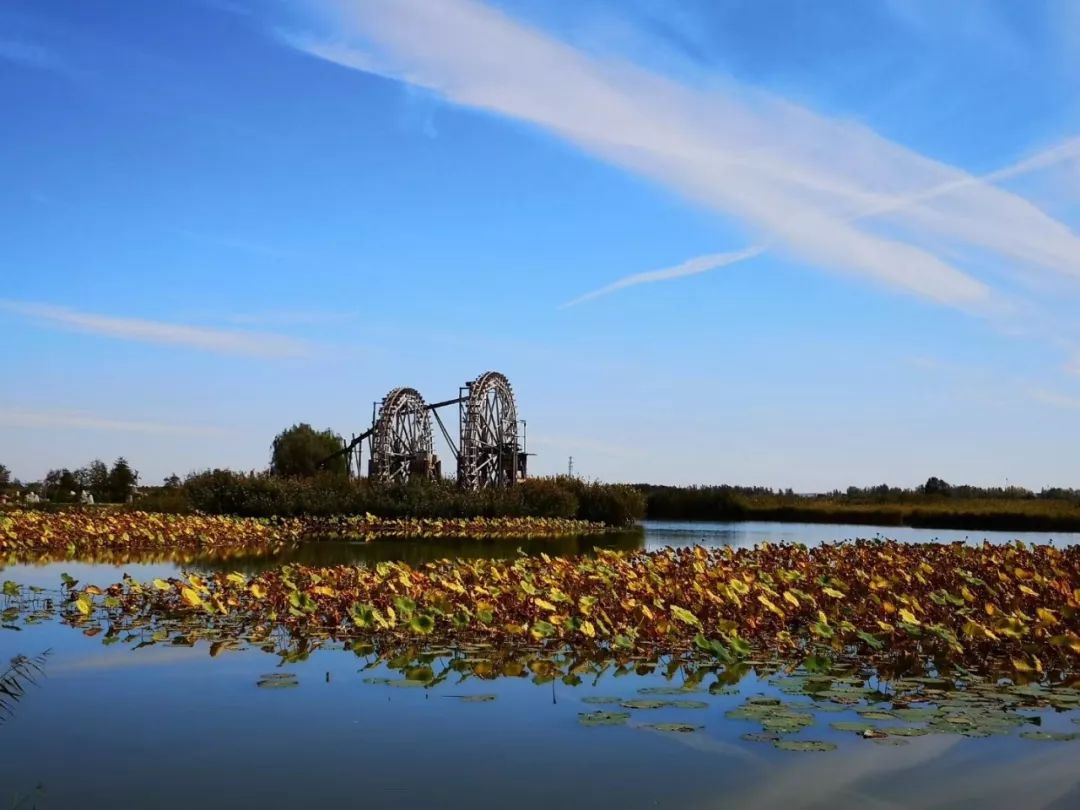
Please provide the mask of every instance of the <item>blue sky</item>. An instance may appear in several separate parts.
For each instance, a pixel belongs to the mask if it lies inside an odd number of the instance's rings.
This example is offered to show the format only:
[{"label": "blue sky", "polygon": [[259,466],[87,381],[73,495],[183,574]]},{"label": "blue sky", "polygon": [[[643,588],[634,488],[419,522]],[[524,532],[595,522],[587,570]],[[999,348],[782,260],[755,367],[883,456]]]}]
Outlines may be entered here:
[{"label": "blue sky", "polygon": [[607,480],[762,484],[808,490],[884,482],[913,486],[931,475],[979,484],[1080,485],[1080,5],[1072,2],[701,0],[582,0],[578,2],[438,0],[101,0],[6,0],[0,7],[0,353],[0,461],[28,480],[55,468],[125,454],[149,481],[210,466],[263,468],[274,433],[297,420],[349,434],[369,424],[372,402],[394,386],[410,384],[435,401],[487,368],[507,373],[527,421],[535,472],[563,471],[571,454],[578,473]]}]

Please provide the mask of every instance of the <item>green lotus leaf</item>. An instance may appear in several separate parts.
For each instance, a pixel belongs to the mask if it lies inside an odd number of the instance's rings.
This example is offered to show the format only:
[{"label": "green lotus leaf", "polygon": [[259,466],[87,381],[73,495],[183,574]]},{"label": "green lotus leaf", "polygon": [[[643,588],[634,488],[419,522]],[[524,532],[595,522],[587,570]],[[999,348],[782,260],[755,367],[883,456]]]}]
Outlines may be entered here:
[{"label": "green lotus leaf", "polygon": [[579,713],[578,718],[580,724],[587,726],[601,726],[624,725],[629,719],[631,715],[627,712],[593,711],[594,712]]},{"label": "green lotus leaf", "polygon": [[741,735],[741,739],[750,742],[771,743],[780,738],[775,734],[763,732],[748,732]]},{"label": "green lotus leaf", "polygon": [[645,687],[637,690],[638,694],[645,695],[682,695],[701,691],[696,686],[682,687]]},{"label": "green lotus leaf", "polygon": [[780,739],[773,742],[774,747],[781,750],[796,752],[828,752],[836,749],[837,745],[824,741],[804,740]]},{"label": "green lotus leaf", "polygon": [[858,710],[856,714],[868,720],[873,720],[884,721],[897,719],[897,716],[891,712],[887,711],[871,710]]}]

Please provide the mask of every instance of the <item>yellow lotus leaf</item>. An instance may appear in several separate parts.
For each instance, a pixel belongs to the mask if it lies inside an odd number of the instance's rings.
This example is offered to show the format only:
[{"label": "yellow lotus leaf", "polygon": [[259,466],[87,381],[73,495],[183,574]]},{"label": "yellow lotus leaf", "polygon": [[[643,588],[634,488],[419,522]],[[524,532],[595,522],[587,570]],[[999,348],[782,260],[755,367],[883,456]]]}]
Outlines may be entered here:
[{"label": "yellow lotus leaf", "polygon": [[199,607],[203,606],[202,599],[196,591],[188,587],[183,587],[181,590],[181,595],[184,601],[193,607]]},{"label": "yellow lotus leaf", "polygon": [[963,633],[970,638],[998,641],[998,637],[994,633],[984,626],[970,620],[965,623],[963,629]]},{"label": "yellow lotus leaf", "polygon": [[1015,669],[1020,672],[1042,672],[1042,667],[1041,663],[1037,657],[1033,657],[1033,663],[1029,663],[1023,659],[1014,657],[1010,660],[1014,668]]},{"label": "yellow lotus leaf", "polygon": [[583,620],[579,628],[582,633],[589,638],[595,638],[596,630],[592,622],[585,620]]},{"label": "yellow lotus leaf", "polygon": [[329,586],[320,585],[313,588],[312,591],[314,594],[330,598],[337,597],[337,591]]},{"label": "yellow lotus leaf", "polygon": [[264,586],[257,582],[250,584],[249,590],[256,599],[264,599],[267,595],[268,591]]},{"label": "yellow lotus leaf", "polygon": [[798,598],[790,591],[785,591],[783,595],[784,600],[790,604],[794,607],[798,608],[800,605]]},{"label": "yellow lotus leaf", "polygon": [[671,605],[671,612],[674,617],[680,621],[686,624],[700,627],[700,620],[691,612],[677,605]]},{"label": "yellow lotus leaf", "polygon": [[242,586],[247,582],[246,578],[242,574],[235,572],[226,575],[226,580],[231,583]]},{"label": "yellow lotus leaf", "polygon": [[1034,590],[1026,585],[1022,584],[1019,586],[1019,590],[1023,593],[1030,596],[1037,597],[1039,594]]},{"label": "yellow lotus leaf", "polygon": [[102,592],[99,586],[91,585],[86,587],[84,592],[88,594],[95,595],[100,595]]},{"label": "yellow lotus leaf", "polygon": [[766,597],[766,596],[759,594],[757,598],[759,602],[763,605],[770,611],[783,618],[785,617],[784,612],[775,604]]},{"label": "yellow lotus leaf", "polygon": [[1040,623],[1046,625],[1052,625],[1057,623],[1058,619],[1052,611],[1042,607],[1036,608],[1036,614]]},{"label": "yellow lotus leaf", "polygon": [[906,608],[899,609],[899,616],[903,622],[915,625],[919,625],[920,623],[919,619],[915,616],[913,612]]},{"label": "yellow lotus leaf", "polygon": [[890,601],[886,600],[882,602],[882,607],[886,614],[890,614],[896,613],[897,609],[896,605]]},{"label": "yellow lotus leaf", "polygon": [[172,585],[168,582],[159,578],[153,579],[153,584],[158,590],[167,591],[172,590]]},{"label": "yellow lotus leaf", "polygon": [[822,589],[823,593],[833,598],[840,599],[845,597],[844,593],[836,589],[830,587],[826,587]]},{"label": "yellow lotus leaf", "polygon": [[82,615],[89,616],[92,610],[92,601],[85,595],[79,597],[75,602],[75,606]]},{"label": "yellow lotus leaf", "polygon": [[193,588],[200,592],[204,592],[208,590],[205,580],[195,574],[188,577],[189,582]]}]

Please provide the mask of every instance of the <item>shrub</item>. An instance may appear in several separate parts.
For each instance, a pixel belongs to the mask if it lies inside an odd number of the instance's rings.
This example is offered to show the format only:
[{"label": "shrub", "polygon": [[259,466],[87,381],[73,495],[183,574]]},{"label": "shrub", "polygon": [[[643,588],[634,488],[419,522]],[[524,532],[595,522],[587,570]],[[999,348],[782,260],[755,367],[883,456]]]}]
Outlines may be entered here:
[{"label": "shrub", "polygon": [[[222,469],[189,475],[182,488],[184,498],[172,502],[178,509],[186,506],[205,513],[261,517],[320,516],[369,513],[382,517],[425,517],[442,518],[519,516],[577,518],[619,526],[629,524],[644,515],[644,496],[629,486],[588,483],[565,477],[532,479],[512,488],[465,491],[449,480],[413,481],[406,484],[382,485],[366,479],[352,480],[332,472],[306,478],[285,478],[263,473],[244,474]],[[163,498],[156,502],[167,508],[170,502]],[[140,508],[149,508],[146,498],[139,503]]]}]

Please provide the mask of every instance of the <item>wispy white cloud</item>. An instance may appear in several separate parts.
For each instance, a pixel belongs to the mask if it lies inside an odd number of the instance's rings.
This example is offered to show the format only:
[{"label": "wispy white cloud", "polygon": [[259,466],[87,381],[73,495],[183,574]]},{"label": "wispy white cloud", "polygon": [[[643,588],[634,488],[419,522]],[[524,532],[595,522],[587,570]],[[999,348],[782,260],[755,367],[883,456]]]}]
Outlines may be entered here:
[{"label": "wispy white cloud", "polygon": [[576,305],[628,287],[699,274],[746,260],[762,254],[764,248],[752,247],[744,250],[729,253],[713,254],[696,257],[671,267],[632,274],[605,286],[580,296],[563,304],[564,308]]},{"label": "wispy white cloud", "polygon": [[24,317],[42,325],[138,342],[189,347],[210,352],[265,357],[296,357],[310,355],[310,346],[306,342],[289,337],[270,333],[217,329],[133,318],[116,317],[82,312],[61,306],[0,300],[0,310]]},{"label": "wispy white cloud", "polygon": [[[1070,138],[1056,145],[1001,169],[979,177],[967,176],[952,180],[906,197],[899,197],[873,205],[850,217],[848,221],[852,222],[898,212],[905,208],[981,184],[1000,183],[1042,170],[1080,161],[1080,138]],[[604,287],[581,296],[562,306],[569,306],[602,296],[620,289],[642,283],[676,278],[715,269],[758,256],[766,250],[762,247],[751,247],[744,250],[725,254],[712,254],[693,258],[673,268],[633,274],[622,278]]]},{"label": "wispy white cloud", "polygon": [[78,412],[50,410],[12,409],[0,409],[0,427],[28,429],[38,428],[47,429],[68,429],[112,431],[153,434],[196,435],[204,436],[221,434],[222,430],[214,427],[183,425],[146,421],[106,418]]},{"label": "wispy white cloud", "polygon": [[988,257],[1019,280],[1033,273],[1080,279],[1080,239],[1071,229],[1017,195],[891,141],[855,122],[824,116],[767,93],[710,77],[708,89],[682,84],[633,66],[592,57],[474,0],[370,0],[362,4],[323,0],[313,3],[324,15],[329,33],[324,38],[289,36],[291,44],[323,59],[427,88],[456,103],[534,124],[611,163],[647,177],[745,225],[758,244],[767,244],[814,265],[874,280],[943,304],[978,312],[996,311],[1001,297],[977,271],[971,257]]}]

